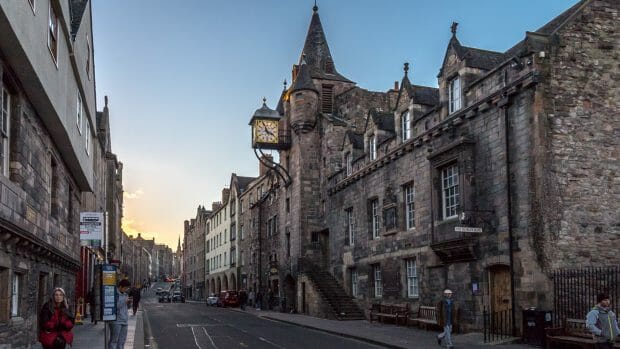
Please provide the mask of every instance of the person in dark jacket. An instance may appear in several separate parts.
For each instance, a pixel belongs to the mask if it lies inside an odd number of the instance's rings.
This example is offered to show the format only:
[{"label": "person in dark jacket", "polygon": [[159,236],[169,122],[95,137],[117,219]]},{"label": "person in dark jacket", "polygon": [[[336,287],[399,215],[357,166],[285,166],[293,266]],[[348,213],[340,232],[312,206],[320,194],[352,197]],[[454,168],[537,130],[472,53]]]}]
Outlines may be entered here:
[{"label": "person in dark jacket", "polygon": [[247,301],[247,293],[243,288],[239,293],[239,300],[240,308],[241,310],[245,310],[245,308]]},{"label": "person in dark jacket", "polygon": [[443,327],[444,331],[437,336],[437,343],[441,346],[443,340],[447,348],[453,348],[453,345],[451,336],[453,327],[457,326],[458,308],[456,302],[452,299],[453,295],[452,291],[448,289],[443,291],[444,299],[437,304],[437,320],[439,326]]},{"label": "person in dark jacket", "polygon": [[586,321],[586,328],[592,333],[594,342],[596,342],[595,347],[601,349],[613,349],[616,339],[620,334],[620,330],[615,313],[610,308],[610,297],[606,294],[602,293],[597,295],[597,305],[587,314]]},{"label": "person in dark jacket", "polygon": [[138,308],[141,296],[141,288],[137,287],[133,287],[128,296],[132,298],[132,306],[133,314],[135,317]]},{"label": "person in dark jacket", "polygon": [[62,288],[58,287],[53,290],[51,299],[45,303],[40,311],[38,320],[39,322],[39,334],[38,339],[44,349],[64,349],[67,344],[72,345],[73,341],[73,336],[72,329],[75,322],[75,318],[68,305],[65,292]]}]

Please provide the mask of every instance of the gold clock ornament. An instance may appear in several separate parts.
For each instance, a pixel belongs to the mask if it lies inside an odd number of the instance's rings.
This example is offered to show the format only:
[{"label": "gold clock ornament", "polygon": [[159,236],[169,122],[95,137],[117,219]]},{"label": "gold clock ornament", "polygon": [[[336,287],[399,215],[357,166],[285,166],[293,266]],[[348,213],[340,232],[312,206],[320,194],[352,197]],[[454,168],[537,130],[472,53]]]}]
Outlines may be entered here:
[{"label": "gold clock ornament", "polygon": [[259,143],[278,144],[278,120],[268,119],[256,119],[254,122],[254,143]]}]

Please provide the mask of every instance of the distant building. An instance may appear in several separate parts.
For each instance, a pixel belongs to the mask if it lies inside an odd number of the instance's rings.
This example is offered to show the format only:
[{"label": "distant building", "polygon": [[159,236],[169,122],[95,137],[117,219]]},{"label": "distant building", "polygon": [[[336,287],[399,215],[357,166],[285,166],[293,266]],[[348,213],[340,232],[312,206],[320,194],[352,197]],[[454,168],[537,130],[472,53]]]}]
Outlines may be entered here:
[{"label": "distant building", "polygon": [[202,206],[198,206],[195,218],[184,221],[184,238],[183,261],[184,261],[183,270],[185,293],[186,297],[194,299],[203,299],[205,296],[205,280],[206,264],[205,260],[206,254],[205,238],[209,217],[212,212],[207,210]]}]

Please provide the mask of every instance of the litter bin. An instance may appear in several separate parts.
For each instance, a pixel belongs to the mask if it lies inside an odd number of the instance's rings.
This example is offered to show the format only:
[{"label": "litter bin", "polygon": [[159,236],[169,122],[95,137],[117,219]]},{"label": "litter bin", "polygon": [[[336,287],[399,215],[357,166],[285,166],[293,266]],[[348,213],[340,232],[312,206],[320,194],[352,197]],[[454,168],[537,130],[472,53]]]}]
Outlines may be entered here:
[{"label": "litter bin", "polygon": [[523,343],[544,347],[545,343],[545,333],[544,329],[548,327],[552,327],[552,311],[538,310],[533,308],[523,310]]}]

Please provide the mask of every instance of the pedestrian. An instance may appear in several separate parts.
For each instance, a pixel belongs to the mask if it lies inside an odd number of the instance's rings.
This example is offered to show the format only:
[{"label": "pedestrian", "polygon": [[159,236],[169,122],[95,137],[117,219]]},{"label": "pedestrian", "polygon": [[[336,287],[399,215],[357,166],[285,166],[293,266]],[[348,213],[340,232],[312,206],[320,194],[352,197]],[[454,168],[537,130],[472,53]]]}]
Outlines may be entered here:
[{"label": "pedestrian", "polygon": [[87,300],[89,304],[90,311],[91,323],[97,324],[98,320],[97,319],[96,308],[97,310],[96,303],[95,290],[94,286],[93,286],[87,295]]},{"label": "pedestrian", "polygon": [[122,349],[124,348],[127,335],[128,319],[128,306],[131,302],[126,292],[128,291],[131,285],[127,278],[119,281],[117,290],[116,291],[117,295],[116,314],[116,320],[110,322],[110,336],[108,344],[108,349]]},{"label": "pedestrian", "polygon": [[272,310],[274,303],[274,294],[271,288],[270,289],[269,287],[267,296],[268,304],[268,310]]},{"label": "pedestrian", "polygon": [[451,290],[445,289],[443,293],[444,299],[439,302],[437,306],[438,319],[438,325],[443,327],[443,332],[436,336],[439,347],[442,345],[442,341],[443,339],[447,348],[453,348],[453,345],[451,335],[453,327],[458,326],[457,322],[458,310],[457,303],[453,299],[453,294]]},{"label": "pedestrian", "polygon": [[132,304],[133,316],[135,316],[138,308],[141,297],[141,288],[137,287],[133,287],[129,295],[132,299]]},{"label": "pedestrian", "polygon": [[44,349],[64,349],[67,344],[72,345],[73,339],[72,329],[75,322],[75,318],[68,305],[65,291],[61,287],[56,287],[53,292],[50,300],[44,304],[39,314],[39,341]]},{"label": "pedestrian", "polygon": [[617,338],[620,334],[620,329],[618,325],[618,321],[616,315],[610,308],[611,301],[609,296],[604,293],[597,294],[597,305],[587,314],[586,321],[586,328],[592,333],[593,339],[596,342],[595,347],[601,349],[612,349]]},{"label": "pedestrian", "polygon": [[239,293],[239,301],[241,310],[245,310],[245,306],[247,301],[247,293],[243,288]]},{"label": "pedestrian", "polygon": [[256,294],[255,297],[255,302],[256,310],[261,310],[262,302],[262,294],[259,289]]},{"label": "pedestrian", "polygon": [[251,287],[248,296],[248,303],[250,306],[254,306],[255,294],[252,288]]}]

